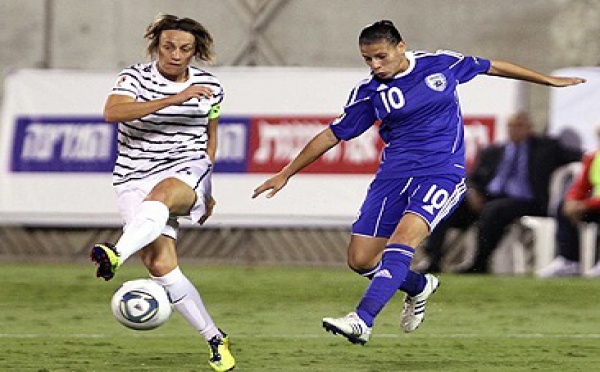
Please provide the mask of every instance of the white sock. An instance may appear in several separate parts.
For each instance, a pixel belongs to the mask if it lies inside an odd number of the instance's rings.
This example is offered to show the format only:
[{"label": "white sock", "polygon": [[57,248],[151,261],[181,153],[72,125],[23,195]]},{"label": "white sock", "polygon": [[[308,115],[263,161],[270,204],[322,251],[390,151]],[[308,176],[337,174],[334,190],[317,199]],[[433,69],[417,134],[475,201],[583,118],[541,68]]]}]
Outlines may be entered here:
[{"label": "white sock", "polygon": [[179,266],[169,273],[161,277],[157,277],[151,276],[151,278],[160,284],[166,289],[175,308],[192,326],[202,334],[206,341],[208,341],[217,335],[221,335],[221,333],[208,313],[205,307],[198,291],[188,278],[182,273]]},{"label": "white sock", "polygon": [[161,202],[157,201],[144,201],[141,205],[140,210],[126,228],[116,245],[116,249],[120,256],[120,264],[122,264],[125,260],[138,251],[158,238],[166,225],[169,217],[169,211],[167,206]]}]

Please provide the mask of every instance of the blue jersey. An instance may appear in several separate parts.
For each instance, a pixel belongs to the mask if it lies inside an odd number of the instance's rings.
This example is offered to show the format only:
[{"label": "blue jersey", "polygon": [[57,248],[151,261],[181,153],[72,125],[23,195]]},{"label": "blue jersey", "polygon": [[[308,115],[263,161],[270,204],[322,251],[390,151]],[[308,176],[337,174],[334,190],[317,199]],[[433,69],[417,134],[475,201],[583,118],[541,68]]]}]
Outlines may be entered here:
[{"label": "blue jersey", "polygon": [[353,90],[342,115],[330,124],[331,131],[341,140],[348,140],[358,136],[364,132],[376,122],[380,121],[379,133],[385,144],[376,178],[387,179],[443,174],[465,175],[465,159],[464,130],[458,96],[456,91],[458,84],[469,81],[477,75],[488,71],[491,65],[491,61],[481,58],[464,56],[450,51],[440,51],[433,53],[415,51],[406,53],[410,68],[392,78],[383,80],[373,76],[361,82]]}]

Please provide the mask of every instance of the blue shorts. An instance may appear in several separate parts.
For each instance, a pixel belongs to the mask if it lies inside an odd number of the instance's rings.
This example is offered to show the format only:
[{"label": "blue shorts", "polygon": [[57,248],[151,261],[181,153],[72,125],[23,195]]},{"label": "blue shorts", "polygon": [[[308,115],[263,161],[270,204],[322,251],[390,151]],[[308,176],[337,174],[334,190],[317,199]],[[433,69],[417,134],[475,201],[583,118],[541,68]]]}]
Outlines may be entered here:
[{"label": "blue shorts", "polygon": [[389,238],[396,228],[402,216],[407,212],[416,214],[422,217],[432,231],[439,222],[453,212],[464,197],[467,188],[464,177],[452,175],[437,175],[394,179],[375,179],[370,185],[365,199],[361,207],[357,218],[352,225],[352,234],[368,236]]}]

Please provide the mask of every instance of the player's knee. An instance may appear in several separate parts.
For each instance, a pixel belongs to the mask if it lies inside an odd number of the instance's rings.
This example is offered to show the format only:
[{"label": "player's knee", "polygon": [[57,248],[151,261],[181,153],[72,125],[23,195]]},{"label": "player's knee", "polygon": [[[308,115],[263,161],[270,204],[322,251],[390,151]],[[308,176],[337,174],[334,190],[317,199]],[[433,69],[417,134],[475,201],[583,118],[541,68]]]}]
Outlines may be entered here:
[{"label": "player's knee", "polygon": [[350,269],[360,274],[373,268],[377,263],[372,257],[368,257],[364,255],[355,254],[348,256],[347,264]]},{"label": "player's knee", "polygon": [[169,273],[177,267],[177,263],[176,260],[171,259],[167,257],[145,257],[143,260],[145,265],[150,273],[152,275],[156,277],[161,277]]},{"label": "player's knee", "polygon": [[171,204],[171,197],[167,191],[165,190],[160,189],[158,190],[153,190],[146,196],[145,201],[156,201],[160,202],[164,204],[170,209]]}]

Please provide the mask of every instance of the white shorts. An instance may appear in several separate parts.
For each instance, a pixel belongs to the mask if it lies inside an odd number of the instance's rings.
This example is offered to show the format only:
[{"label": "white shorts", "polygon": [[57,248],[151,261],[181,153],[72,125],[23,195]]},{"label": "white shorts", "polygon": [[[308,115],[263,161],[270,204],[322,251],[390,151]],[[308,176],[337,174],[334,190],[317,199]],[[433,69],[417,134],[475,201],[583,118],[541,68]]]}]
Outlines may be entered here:
[{"label": "white shorts", "polygon": [[195,223],[206,213],[206,200],[212,195],[211,182],[212,167],[208,161],[197,161],[180,164],[166,171],[151,176],[142,180],[134,180],[115,186],[117,197],[119,211],[126,227],[135,216],[145,198],[158,183],[167,178],[177,178],[191,187],[196,193],[196,201],[187,216],[174,216],[170,217],[162,233],[162,234],[177,240],[179,225],[178,217],[180,217],[188,219]]}]

